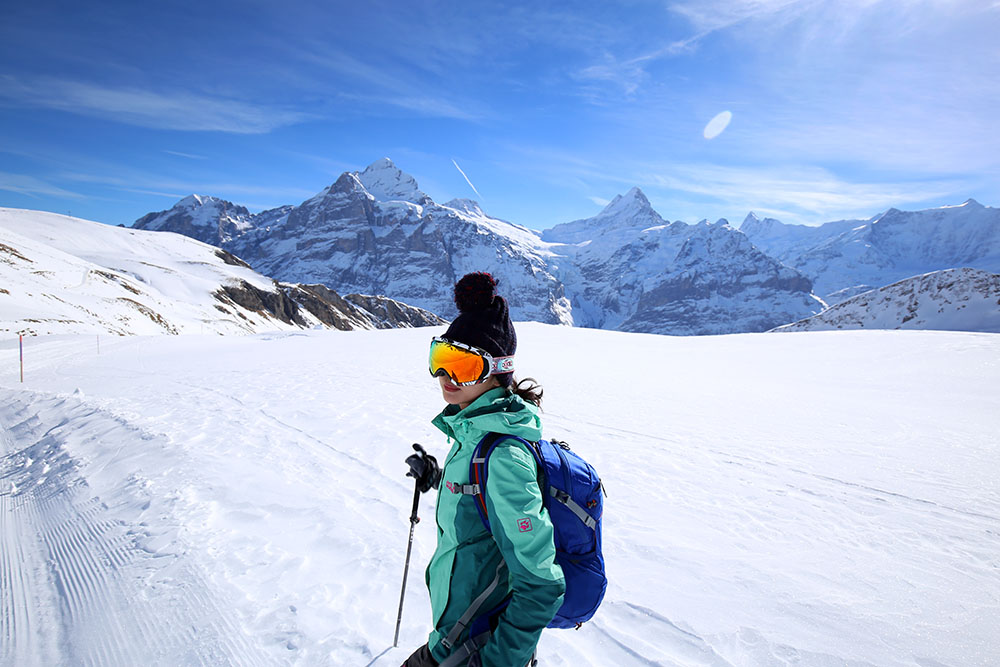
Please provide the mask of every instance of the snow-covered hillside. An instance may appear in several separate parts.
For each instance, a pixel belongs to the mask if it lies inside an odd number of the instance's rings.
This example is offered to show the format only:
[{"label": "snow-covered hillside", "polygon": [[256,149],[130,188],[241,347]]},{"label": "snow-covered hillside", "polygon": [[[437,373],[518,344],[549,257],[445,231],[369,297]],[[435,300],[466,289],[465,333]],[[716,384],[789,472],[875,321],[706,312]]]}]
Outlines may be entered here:
[{"label": "snow-covered hillside", "polygon": [[31,334],[106,332],[115,334],[244,333],[328,326],[343,329],[440,323],[432,314],[399,305],[406,315],[391,323],[319,285],[279,284],[259,274],[231,254],[182,235],[121,228],[50,213],[0,208],[0,332],[25,332]]},{"label": "snow-covered hillside", "polygon": [[1000,209],[984,206],[971,199],[960,205],[917,211],[890,210],[867,220],[839,221],[815,227],[786,225],[776,220],[749,215],[739,227],[758,247],[809,277],[813,281],[815,293],[832,305],[861,293],[921,274],[953,268],[970,267],[1000,274]]},{"label": "snow-covered hillside", "polygon": [[794,323],[778,327],[774,331],[817,331],[843,329],[903,329],[973,331],[1000,333],[1000,275],[974,269],[964,268],[934,272],[913,277],[876,290],[869,291],[837,304],[817,315]]},{"label": "snow-covered hillside", "polygon": [[[545,433],[564,438],[598,467],[607,490],[604,537],[610,587],[598,615],[578,631],[545,631],[538,656],[545,666],[774,665],[916,667],[1000,664],[996,611],[1000,606],[1000,450],[995,445],[1000,426],[1000,335],[876,330],[677,338],[519,323],[519,367],[545,384]],[[398,650],[391,650],[413,487],[403,460],[417,441],[441,458],[447,445],[428,421],[443,404],[425,365],[430,330],[302,331],[240,337],[199,336],[115,338],[97,350],[92,336],[26,339],[24,385],[18,383],[16,338],[0,342],[0,665],[267,664],[394,667],[427,636],[430,610],[421,574],[434,548],[433,495],[422,497]]]}]

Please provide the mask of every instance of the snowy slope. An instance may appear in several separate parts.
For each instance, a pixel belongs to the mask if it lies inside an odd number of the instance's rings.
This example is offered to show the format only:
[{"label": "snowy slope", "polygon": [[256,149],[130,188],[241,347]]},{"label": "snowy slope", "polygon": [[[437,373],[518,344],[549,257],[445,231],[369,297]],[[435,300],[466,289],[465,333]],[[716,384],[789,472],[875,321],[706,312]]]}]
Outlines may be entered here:
[{"label": "snowy slope", "polygon": [[[35,334],[101,332],[117,334],[242,333],[330,326],[343,329],[383,327],[382,318],[344,301],[321,286],[278,285],[228,253],[182,235],[121,228],[50,213],[0,208],[0,331]],[[399,305],[411,318],[409,325],[440,322],[434,315]],[[399,316],[395,325],[406,324]]]},{"label": "snowy slope", "polygon": [[[579,631],[546,631],[539,646],[542,665],[563,665],[877,665],[887,667],[1000,664],[996,611],[1000,606],[1000,452],[995,445],[1000,426],[1000,335],[875,331],[676,338],[519,323],[519,366],[546,385],[545,432],[566,439],[599,469],[606,487],[605,550],[611,582],[603,608]],[[307,331],[240,337],[195,336],[115,339],[97,353],[92,337],[28,338],[25,385],[17,383],[17,340],[0,341],[0,665],[141,664],[396,665],[427,636],[430,604],[420,575],[434,548],[433,495],[422,498],[398,650],[391,649],[413,491],[402,460],[417,441],[441,458],[447,445],[428,422],[443,403],[424,366],[431,329],[385,331]],[[658,371],[623,376],[623,368]]]},{"label": "snowy slope", "polygon": [[960,205],[917,211],[890,210],[867,220],[839,221],[812,228],[784,224],[772,219],[760,219],[750,214],[740,229],[761,249],[813,279],[815,293],[832,304],[869,290],[887,285],[912,276],[950,268],[969,267],[1000,274],[1000,209],[986,207],[971,199]]},{"label": "snowy slope", "polygon": [[889,286],[867,292],[840,303],[815,316],[776,328],[775,331],[815,331],[845,329],[907,329],[969,331],[1000,333],[1000,275],[974,269],[964,268],[934,272],[904,280]]}]

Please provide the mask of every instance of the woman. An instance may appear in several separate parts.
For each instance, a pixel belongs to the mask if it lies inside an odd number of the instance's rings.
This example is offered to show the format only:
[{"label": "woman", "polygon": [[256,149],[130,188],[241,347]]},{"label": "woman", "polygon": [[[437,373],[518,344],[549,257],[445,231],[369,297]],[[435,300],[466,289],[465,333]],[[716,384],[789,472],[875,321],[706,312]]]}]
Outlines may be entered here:
[{"label": "woman", "polygon": [[510,438],[497,442],[489,458],[485,502],[492,533],[485,528],[470,491],[470,463],[475,446],[489,433],[511,434],[532,442],[541,438],[540,388],[531,381],[513,382],[513,359],[517,340],[505,300],[496,294],[496,281],[487,273],[466,274],[454,287],[459,314],[443,336],[431,341],[431,374],[437,377],[447,406],[432,422],[447,435],[452,447],[439,474],[433,457],[413,455],[407,461],[422,490],[439,486],[436,516],[439,543],[426,571],[434,627],[427,643],[412,654],[402,667],[462,666],[523,667],[531,662],[540,634],[559,609],[565,588],[562,570],[555,560],[552,524],[542,502],[535,459],[523,444]]}]

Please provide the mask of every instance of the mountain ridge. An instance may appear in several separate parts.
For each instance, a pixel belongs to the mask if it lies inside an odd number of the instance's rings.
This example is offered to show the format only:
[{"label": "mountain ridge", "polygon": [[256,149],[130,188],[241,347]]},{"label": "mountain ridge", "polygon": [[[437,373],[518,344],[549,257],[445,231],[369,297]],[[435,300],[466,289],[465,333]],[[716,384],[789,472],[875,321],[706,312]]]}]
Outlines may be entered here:
[{"label": "mountain ridge", "polygon": [[835,305],[815,316],[776,328],[775,332],[839,330],[860,329],[909,329],[988,332],[1000,334],[1000,275],[981,270],[964,267],[933,272],[909,278],[853,297]]},{"label": "mountain ridge", "polygon": [[[737,231],[725,220],[690,224],[661,217],[638,186],[616,196],[596,216],[567,222],[539,232],[487,215],[477,201],[459,198],[438,205],[387,157],[359,171],[342,173],[335,182],[301,204],[270,211],[271,220],[219,218],[217,242],[262,272],[285,281],[330,285],[341,291],[387,295],[451,318],[455,313],[449,286],[468,270],[490,270],[499,278],[515,319],[664,334],[710,334],[762,331],[820,313],[829,304],[906,277],[960,265],[991,269],[992,264],[975,261],[976,248],[996,246],[997,267],[1000,271],[1000,231],[978,229],[976,220],[964,222],[958,239],[943,245],[965,250],[935,255],[933,249],[947,239],[951,220],[990,216],[995,211],[971,199],[957,206],[913,212],[892,209],[866,220],[840,220],[814,227],[791,225],[750,213]],[[197,226],[186,221],[183,206],[172,223],[176,232]],[[172,219],[169,210],[141,218],[136,225],[148,225],[148,219]]]},{"label": "mountain ridge", "polygon": [[[810,297],[808,280],[760,253],[727,223],[691,225],[663,220],[638,186],[614,198],[597,216],[562,224],[542,233],[487,215],[477,201],[462,198],[438,205],[389,159],[383,158],[357,172],[344,172],[335,182],[263,229],[252,224],[232,239],[219,234],[219,243],[263,273],[294,282],[327,284],[341,291],[385,294],[450,318],[455,312],[449,288],[465,272],[487,269],[498,276],[514,317],[552,323],[616,328],[657,333],[722,333],[764,329],[817,312],[820,305]],[[724,308],[708,297],[713,285],[733,299],[746,301],[739,322],[723,315]],[[712,260],[713,278],[692,268],[701,260]],[[681,306],[667,309],[658,296],[666,293]],[[694,256],[712,252],[726,252],[724,260]],[[149,215],[136,223],[147,227]],[[166,210],[159,219],[171,219]]]}]

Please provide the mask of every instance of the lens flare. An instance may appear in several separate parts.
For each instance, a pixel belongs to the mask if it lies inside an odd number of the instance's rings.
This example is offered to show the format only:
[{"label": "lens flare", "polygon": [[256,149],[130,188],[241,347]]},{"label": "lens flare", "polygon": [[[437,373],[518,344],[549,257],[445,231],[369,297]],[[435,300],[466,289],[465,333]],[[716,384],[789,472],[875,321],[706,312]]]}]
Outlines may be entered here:
[{"label": "lens flare", "polygon": [[732,119],[732,113],[729,111],[723,111],[710,120],[704,129],[703,134],[706,139],[710,140],[719,136],[728,126]]}]

